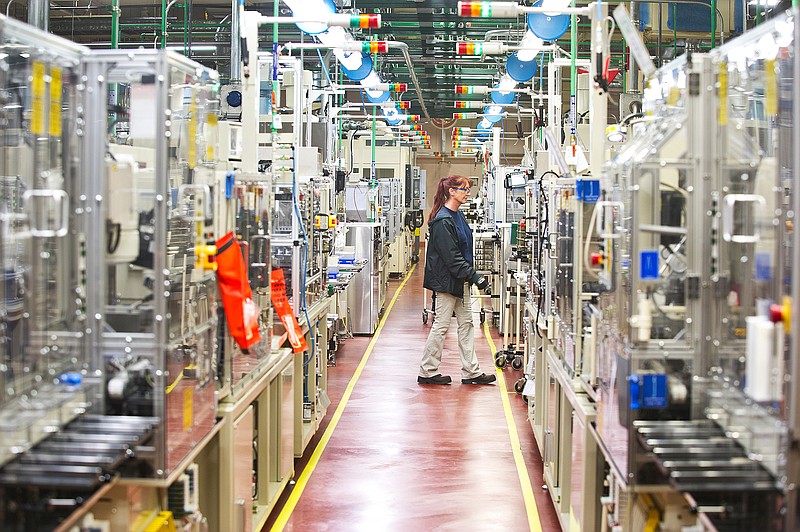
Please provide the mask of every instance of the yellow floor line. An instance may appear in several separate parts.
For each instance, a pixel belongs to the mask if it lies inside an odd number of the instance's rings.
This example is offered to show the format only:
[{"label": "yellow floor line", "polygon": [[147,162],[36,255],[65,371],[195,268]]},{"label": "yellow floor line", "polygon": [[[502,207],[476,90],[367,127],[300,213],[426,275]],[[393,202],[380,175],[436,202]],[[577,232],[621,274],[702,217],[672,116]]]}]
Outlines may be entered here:
[{"label": "yellow floor line", "polygon": [[394,305],[402,290],[411,276],[416,266],[414,264],[396,291],[387,308],[360,362],[346,388],[341,400],[334,413],[328,426],[304,469],[296,483],[287,501],[273,526],[271,530],[280,531],[284,529],[321,457],[339,421],[353,391],[369,358]]},{"label": "yellow floor line", "polygon": [[[496,370],[505,415],[508,427],[511,444],[525,503],[530,531],[542,532],[542,530],[537,507],[526,465],[522,454],[520,441],[515,422],[512,414],[508,391],[502,370]],[[488,325],[484,323],[484,333],[491,350],[492,357],[498,351],[492,339]]]}]

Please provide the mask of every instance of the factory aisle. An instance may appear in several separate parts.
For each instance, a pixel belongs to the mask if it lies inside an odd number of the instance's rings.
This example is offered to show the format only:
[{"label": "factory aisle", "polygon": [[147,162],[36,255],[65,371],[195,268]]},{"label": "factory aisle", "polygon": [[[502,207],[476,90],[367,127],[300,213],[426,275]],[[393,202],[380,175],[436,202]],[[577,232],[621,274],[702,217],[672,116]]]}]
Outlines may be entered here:
[{"label": "factory aisle", "polygon": [[[285,503],[284,511],[276,511],[264,530],[316,531],[361,530],[401,531],[416,530],[561,530],[549,496],[542,491],[542,464],[526,415],[526,407],[512,389],[517,374],[505,370],[508,397],[521,450],[515,461],[500,384],[482,386],[462,385],[454,322],[447,339],[440,372],[453,377],[453,384],[445,386],[419,385],[416,381],[421,352],[431,324],[422,325],[422,269],[418,266],[400,292],[338,419],[334,414],[372,338],[349,338],[340,350],[337,365],[328,373],[332,403],[326,420],[336,428],[324,432],[313,456],[305,456],[296,470],[297,484]],[[483,372],[495,372],[490,348],[476,317],[476,345]],[[528,510],[517,464],[522,456],[532,490],[528,490]],[[401,281],[391,281],[386,307]]]}]

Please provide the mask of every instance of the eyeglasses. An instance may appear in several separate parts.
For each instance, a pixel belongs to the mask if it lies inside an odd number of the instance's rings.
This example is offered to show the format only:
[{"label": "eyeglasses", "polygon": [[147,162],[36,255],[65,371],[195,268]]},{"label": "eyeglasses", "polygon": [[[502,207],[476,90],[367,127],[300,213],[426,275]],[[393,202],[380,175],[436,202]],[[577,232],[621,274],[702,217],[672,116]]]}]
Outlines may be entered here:
[{"label": "eyeglasses", "polygon": [[471,188],[469,187],[453,187],[454,190],[464,191],[466,192],[470,192]]}]

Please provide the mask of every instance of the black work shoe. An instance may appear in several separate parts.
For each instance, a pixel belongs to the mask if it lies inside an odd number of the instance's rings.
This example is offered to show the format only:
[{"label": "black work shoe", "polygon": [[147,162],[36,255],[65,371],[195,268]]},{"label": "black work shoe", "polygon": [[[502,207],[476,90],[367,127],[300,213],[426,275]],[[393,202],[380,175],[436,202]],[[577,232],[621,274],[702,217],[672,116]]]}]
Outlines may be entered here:
[{"label": "black work shoe", "polygon": [[417,380],[419,384],[435,384],[439,385],[450,384],[452,380],[450,376],[445,376],[438,374],[430,377],[426,377],[418,376]]},{"label": "black work shoe", "polygon": [[462,384],[488,384],[492,383],[496,381],[496,376],[493,374],[488,375],[484,373],[480,375],[472,378],[462,379]]}]

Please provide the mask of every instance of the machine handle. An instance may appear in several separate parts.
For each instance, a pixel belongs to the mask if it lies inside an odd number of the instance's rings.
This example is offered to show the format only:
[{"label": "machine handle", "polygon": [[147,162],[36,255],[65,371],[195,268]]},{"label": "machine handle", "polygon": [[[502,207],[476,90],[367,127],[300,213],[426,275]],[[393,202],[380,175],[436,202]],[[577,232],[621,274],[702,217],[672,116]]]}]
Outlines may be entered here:
[{"label": "machine handle", "polygon": [[[48,238],[65,236],[68,232],[69,214],[69,203],[66,191],[59,189],[29,189],[24,192],[22,198],[28,213],[28,219],[30,223],[30,234],[34,237]],[[34,206],[35,199],[51,199],[52,207],[37,211]],[[48,225],[52,219],[52,228]],[[37,225],[42,222],[42,226]]]},{"label": "machine handle", "polygon": [[622,220],[624,216],[624,203],[620,201],[607,201],[603,200],[596,203],[595,209],[597,209],[596,221],[595,225],[596,231],[601,238],[607,238],[612,239],[621,237],[621,232],[613,232],[613,216],[611,219],[612,232],[604,232],[605,226],[605,208],[615,208],[619,210],[619,219]]},{"label": "machine handle", "polygon": [[546,468],[548,462],[552,461],[552,450],[554,435],[550,429],[545,429],[544,447],[544,451],[543,462]]},{"label": "machine handle", "polygon": [[766,200],[763,196],[755,194],[728,194],[723,199],[722,211],[723,227],[723,238],[726,242],[743,243],[757,243],[760,239],[760,233],[756,224],[754,224],[753,234],[734,234],[734,208],[735,204],[740,202],[755,203],[762,207],[766,207]]}]

